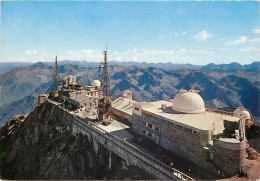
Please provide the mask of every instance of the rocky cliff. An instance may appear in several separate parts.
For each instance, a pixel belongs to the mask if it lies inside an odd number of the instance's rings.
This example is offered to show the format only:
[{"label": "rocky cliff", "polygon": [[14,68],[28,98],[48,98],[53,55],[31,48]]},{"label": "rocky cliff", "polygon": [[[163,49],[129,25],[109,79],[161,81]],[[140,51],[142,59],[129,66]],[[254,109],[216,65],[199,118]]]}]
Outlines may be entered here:
[{"label": "rocky cliff", "polygon": [[99,148],[99,150],[95,151],[93,142],[89,141],[88,137],[81,134],[75,136],[65,129],[69,122],[66,122],[66,115],[50,104],[49,103],[45,103],[40,106],[38,106],[28,115],[21,115],[13,117],[0,131],[0,159],[1,177],[7,179],[154,179],[154,177],[135,166],[128,165],[126,162],[112,152],[110,165],[109,162],[109,151],[104,148]]}]

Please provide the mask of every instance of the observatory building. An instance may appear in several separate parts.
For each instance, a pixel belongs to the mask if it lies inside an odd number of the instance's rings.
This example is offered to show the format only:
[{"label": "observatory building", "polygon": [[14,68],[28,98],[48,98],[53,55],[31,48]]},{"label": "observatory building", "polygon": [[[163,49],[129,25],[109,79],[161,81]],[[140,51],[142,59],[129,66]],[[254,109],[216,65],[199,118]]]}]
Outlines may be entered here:
[{"label": "observatory building", "polygon": [[[61,107],[67,111],[73,112],[75,120],[79,123],[92,121],[96,124],[101,124],[107,126],[113,121],[122,120],[128,121],[132,131],[136,133],[137,137],[142,137],[152,142],[159,147],[186,159],[208,170],[216,173],[220,170],[229,177],[237,174],[245,165],[247,142],[245,135],[245,131],[252,123],[252,117],[250,113],[247,109],[239,107],[230,111],[229,109],[216,109],[206,108],[204,101],[196,90],[180,90],[173,100],[163,100],[152,102],[139,102],[132,100],[133,95],[131,90],[127,90],[123,91],[123,97],[113,99],[110,95],[110,89],[107,60],[107,51],[104,51],[104,60],[101,65],[102,71],[102,85],[99,80],[93,80],[90,86],[82,86],[76,82],[76,77],[71,75],[64,77],[62,85],[58,85],[56,91],[56,85],[57,81],[53,83],[55,90],[50,93],[46,93],[39,95],[39,105],[49,99],[58,102]],[[107,128],[111,130],[116,129],[111,123],[111,127]],[[54,73],[58,72],[56,57],[56,67]],[[120,127],[128,130],[120,122]],[[54,76],[55,81],[60,76]],[[102,135],[107,133],[101,131]]]},{"label": "observatory building", "polygon": [[163,148],[168,150],[193,162],[198,165],[210,170],[221,170],[227,175],[232,176],[239,172],[243,166],[246,155],[245,120],[249,121],[251,119],[250,114],[247,110],[241,108],[233,112],[229,112],[215,109],[206,108],[203,100],[196,90],[180,90],[173,100],[168,101],[164,100],[153,102],[133,102],[132,109],[132,130],[136,133],[152,141]]}]

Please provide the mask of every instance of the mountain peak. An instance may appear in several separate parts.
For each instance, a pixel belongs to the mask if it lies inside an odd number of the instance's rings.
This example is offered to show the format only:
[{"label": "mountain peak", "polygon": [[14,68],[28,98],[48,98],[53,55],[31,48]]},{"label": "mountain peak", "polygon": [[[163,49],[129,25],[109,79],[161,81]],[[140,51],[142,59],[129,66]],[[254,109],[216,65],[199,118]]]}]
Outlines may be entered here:
[{"label": "mountain peak", "polygon": [[50,67],[48,65],[43,63],[44,62],[38,62],[29,66],[31,70],[32,69],[47,69]]}]

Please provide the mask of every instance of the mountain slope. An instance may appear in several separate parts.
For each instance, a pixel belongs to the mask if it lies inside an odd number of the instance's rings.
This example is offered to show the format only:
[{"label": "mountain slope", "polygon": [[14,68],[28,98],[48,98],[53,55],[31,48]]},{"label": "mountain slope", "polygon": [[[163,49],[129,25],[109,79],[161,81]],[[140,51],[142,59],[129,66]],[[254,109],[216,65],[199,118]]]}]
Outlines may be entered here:
[{"label": "mountain slope", "polygon": [[16,101],[25,97],[29,95],[38,87],[44,83],[45,83],[51,80],[51,74],[52,68],[42,63],[38,63],[30,66],[16,68],[0,76],[0,106],[11,103],[11,102]]},{"label": "mountain slope", "polygon": [[[259,115],[259,89],[260,75],[259,71],[253,70],[236,69],[232,70],[202,70],[198,71],[190,70],[184,70],[168,71],[152,67],[148,68],[115,66],[109,66],[110,85],[112,96],[116,98],[122,95],[122,91],[128,89],[133,90],[133,99],[140,101],[152,101],[164,99],[173,99],[180,88],[189,89],[193,87],[200,90],[200,94],[205,101],[207,107],[217,108],[229,106],[242,106],[249,109],[255,117]],[[5,99],[0,96],[0,100],[7,100],[14,103],[0,107],[0,122],[2,125],[14,115],[22,113],[28,113],[36,103],[37,93],[43,92],[48,90],[51,84],[51,67],[42,64],[38,64],[23,68],[17,68],[18,75],[27,75],[24,83],[23,76],[19,77],[7,76],[4,73],[3,86],[7,82],[14,87],[20,88],[6,93],[13,99]],[[71,74],[77,76],[77,82],[82,85],[90,85],[94,79],[101,79],[101,73],[99,68],[86,68],[76,65],[60,65],[61,77]],[[39,72],[44,72],[47,71],[47,73],[43,75],[45,84],[38,80],[38,83],[33,83],[34,79],[41,77]],[[31,84],[30,89],[26,86],[28,82]],[[9,91],[8,86],[2,88]],[[25,92],[22,96],[18,94]],[[16,73],[11,71],[11,75]],[[31,72],[28,72],[30,68]],[[1,95],[3,93],[1,89]]]},{"label": "mountain slope", "polygon": [[135,166],[127,166],[125,162],[119,157],[112,153],[111,157],[111,170],[109,167],[109,155],[107,150],[103,147],[96,150],[94,148],[94,143],[88,139],[88,137],[81,134],[74,135],[66,129],[66,122],[69,118],[67,117],[55,107],[49,103],[45,103],[40,106],[35,107],[34,111],[29,114],[25,119],[24,116],[17,116],[10,120],[4,127],[0,129],[0,159],[1,169],[0,176],[6,179],[28,179],[32,180],[43,179],[60,180],[68,179],[72,180],[79,179],[88,179],[92,180],[103,179],[108,179],[112,180],[119,179],[154,179],[154,177]]},{"label": "mountain slope", "polygon": [[[230,75],[218,81],[219,85],[221,85],[224,89],[224,87],[231,90],[232,91],[230,97],[231,98],[239,103],[241,103],[241,106],[243,106],[250,110],[251,110],[252,114],[256,116],[260,116],[260,91],[253,83],[248,80],[247,79],[232,75]],[[234,106],[234,102],[230,104]]]}]

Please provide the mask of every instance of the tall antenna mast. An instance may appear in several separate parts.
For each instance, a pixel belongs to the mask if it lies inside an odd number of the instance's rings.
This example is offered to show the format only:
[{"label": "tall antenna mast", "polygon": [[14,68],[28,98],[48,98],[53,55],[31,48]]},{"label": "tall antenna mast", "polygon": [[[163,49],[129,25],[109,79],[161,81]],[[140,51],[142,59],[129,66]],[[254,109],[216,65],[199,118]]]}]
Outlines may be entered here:
[{"label": "tall antenna mast", "polygon": [[108,71],[107,54],[107,45],[103,53],[104,55],[104,59],[101,63],[100,68],[102,68],[102,72],[101,83],[102,94],[99,100],[98,117],[98,121],[100,121],[106,124],[110,121],[110,115],[111,105],[110,100],[111,96],[110,91],[110,81]]},{"label": "tall antenna mast", "polygon": [[57,60],[57,56],[56,54],[55,65],[53,69],[53,73],[52,84],[51,91],[57,91],[58,89],[58,87],[60,80],[58,65]]},{"label": "tall antenna mast", "polygon": [[101,85],[103,92],[103,96],[107,98],[105,99],[108,100],[110,99],[110,81],[108,73],[108,69],[107,56],[107,44],[105,48],[105,49],[103,53],[104,53],[104,60],[101,65],[102,71]]}]

